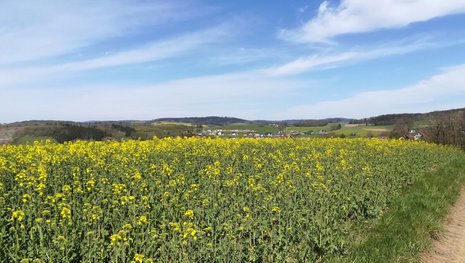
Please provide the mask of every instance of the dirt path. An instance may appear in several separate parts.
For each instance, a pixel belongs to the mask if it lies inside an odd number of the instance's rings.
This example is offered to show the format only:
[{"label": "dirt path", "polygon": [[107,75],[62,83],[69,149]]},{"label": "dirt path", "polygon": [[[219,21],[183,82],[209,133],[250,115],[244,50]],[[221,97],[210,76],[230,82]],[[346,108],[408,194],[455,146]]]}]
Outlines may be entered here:
[{"label": "dirt path", "polygon": [[465,263],[465,187],[461,192],[460,196],[456,203],[452,208],[445,222],[444,231],[438,240],[433,241],[431,250],[426,254],[421,257],[421,263]]}]

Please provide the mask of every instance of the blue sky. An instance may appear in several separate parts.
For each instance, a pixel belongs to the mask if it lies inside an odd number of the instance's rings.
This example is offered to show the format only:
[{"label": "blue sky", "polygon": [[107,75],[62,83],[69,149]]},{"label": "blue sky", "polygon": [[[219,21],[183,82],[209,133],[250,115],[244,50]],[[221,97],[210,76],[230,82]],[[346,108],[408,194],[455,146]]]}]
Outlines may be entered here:
[{"label": "blue sky", "polygon": [[240,0],[230,1],[196,0],[102,0],[98,1],[82,0],[1,0],[0,5],[0,123],[37,119],[72,120],[76,121],[137,119],[145,120],[161,117],[206,116],[231,116],[249,119],[283,119],[341,117],[361,118],[390,113],[419,112],[465,107],[465,0],[343,0],[339,1],[303,0]]}]

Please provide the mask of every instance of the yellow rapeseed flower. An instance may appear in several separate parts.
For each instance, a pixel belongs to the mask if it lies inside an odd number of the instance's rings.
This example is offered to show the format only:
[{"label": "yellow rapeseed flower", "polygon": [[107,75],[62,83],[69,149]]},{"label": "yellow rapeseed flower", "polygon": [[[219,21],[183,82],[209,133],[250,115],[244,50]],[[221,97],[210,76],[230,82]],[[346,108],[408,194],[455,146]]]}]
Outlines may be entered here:
[{"label": "yellow rapeseed flower", "polygon": [[146,216],[143,215],[139,217],[137,221],[137,224],[142,225],[142,224],[146,224],[148,221]]},{"label": "yellow rapeseed flower", "polygon": [[272,208],[272,212],[278,214],[279,214],[281,210],[280,209],[278,206],[275,206]]},{"label": "yellow rapeseed flower", "polygon": [[142,254],[135,253],[134,258],[134,262],[138,263],[142,263],[145,256]]},{"label": "yellow rapeseed flower", "polygon": [[194,211],[189,209],[190,210],[187,210],[184,214],[185,217],[191,220],[193,220],[194,216]]},{"label": "yellow rapeseed flower", "polygon": [[25,216],[25,215],[24,211],[21,210],[17,210],[12,212],[12,217],[10,218],[14,221],[16,221],[20,222],[24,220]]},{"label": "yellow rapeseed flower", "polygon": [[70,219],[71,217],[71,210],[67,207],[63,207],[60,213],[60,214],[63,220],[64,219]]},{"label": "yellow rapeseed flower", "polygon": [[22,202],[26,203],[27,202],[31,199],[31,195],[28,194],[24,194],[22,197]]},{"label": "yellow rapeseed flower", "polygon": [[110,236],[110,246],[115,246],[120,244],[123,239],[123,237],[119,234],[114,234]]}]

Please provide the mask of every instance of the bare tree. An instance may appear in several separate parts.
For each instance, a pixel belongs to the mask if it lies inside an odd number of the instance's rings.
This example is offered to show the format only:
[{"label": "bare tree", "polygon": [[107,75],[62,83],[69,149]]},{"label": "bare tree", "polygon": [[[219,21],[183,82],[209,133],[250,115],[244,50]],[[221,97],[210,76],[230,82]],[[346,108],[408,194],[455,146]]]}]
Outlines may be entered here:
[{"label": "bare tree", "polygon": [[465,150],[465,111],[459,111],[461,112],[447,113],[437,115],[432,118],[428,127],[422,130],[425,136],[426,140],[432,142],[440,144],[449,145],[453,145],[461,148]]},{"label": "bare tree", "polygon": [[395,124],[392,131],[391,130],[390,137],[393,138],[399,138],[403,137],[407,135],[414,124],[412,120],[408,118],[401,118],[403,119],[399,119]]}]

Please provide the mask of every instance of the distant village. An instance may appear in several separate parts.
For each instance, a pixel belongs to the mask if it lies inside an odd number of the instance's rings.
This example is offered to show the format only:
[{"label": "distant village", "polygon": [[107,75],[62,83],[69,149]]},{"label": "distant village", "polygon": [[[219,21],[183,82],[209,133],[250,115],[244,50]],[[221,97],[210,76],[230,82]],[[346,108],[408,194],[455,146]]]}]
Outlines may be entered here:
[{"label": "distant village", "polygon": [[[231,130],[227,129],[205,129],[195,134],[196,136],[205,137],[219,137],[232,138],[236,137],[259,138],[278,138],[291,137],[314,136],[327,136],[331,135],[331,133],[323,129],[315,131],[297,131],[293,130],[289,131],[263,132],[259,132],[254,130],[242,129],[235,129]],[[419,131],[413,129],[398,139],[415,140],[420,140],[424,139],[424,135]],[[353,133],[348,135],[354,138],[357,134]],[[380,139],[389,139],[385,136],[381,136]]]},{"label": "distant village", "polygon": [[245,130],[233,129],[235,130],[221,129],[207,129],[196,134],[197,136],[208,137],[237,137],[260,138],[270,138],[287,137],[291,137],[311,135],[321,135],[319,136],[330,135],[326,130],[313,131],[309,132],[293,131],[287,131],[265,132],[260,132],[253,130],[243,129]]}]

